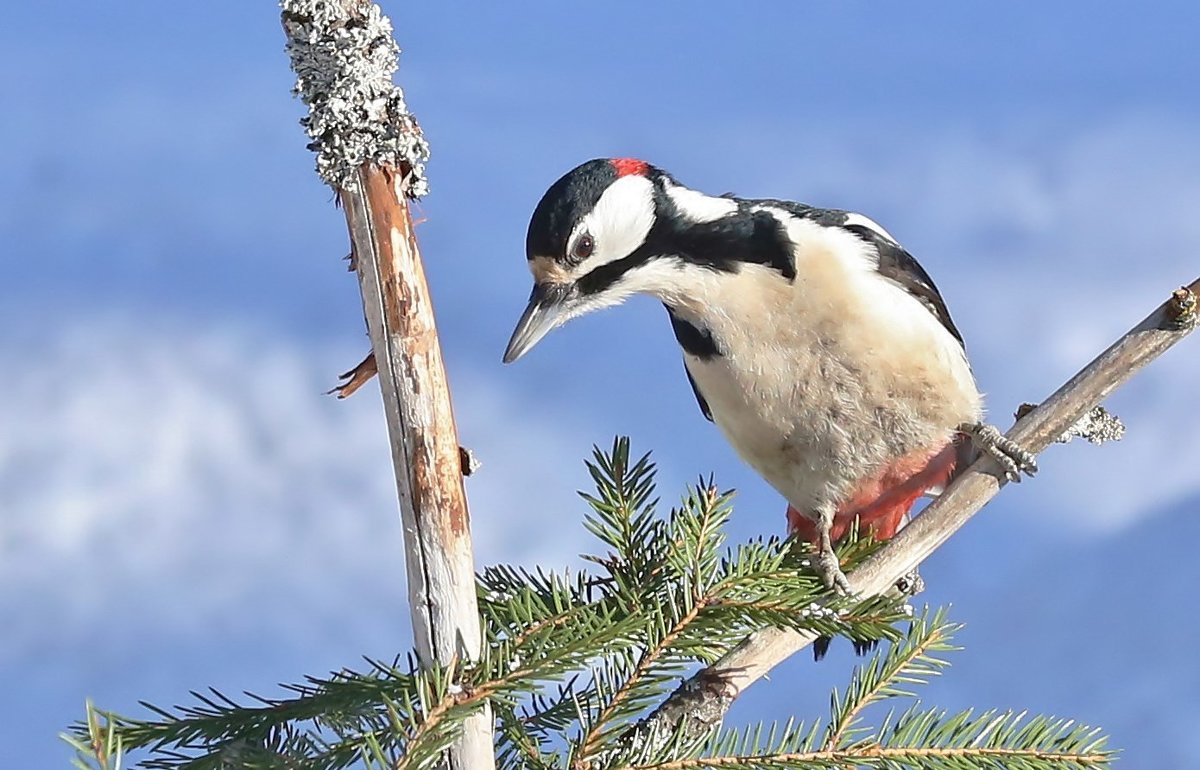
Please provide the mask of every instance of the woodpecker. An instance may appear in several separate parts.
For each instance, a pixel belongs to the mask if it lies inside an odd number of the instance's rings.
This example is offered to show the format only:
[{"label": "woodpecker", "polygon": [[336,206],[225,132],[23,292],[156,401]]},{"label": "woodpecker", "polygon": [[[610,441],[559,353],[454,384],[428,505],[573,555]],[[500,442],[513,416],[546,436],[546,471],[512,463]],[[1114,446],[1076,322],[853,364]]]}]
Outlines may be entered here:
[{"label": "woodpecker", "polygon": [[517,360],[553,329],[582,314],[618,304],[633,294],[647,294],[663,302],[683,356],[685,371],[700,408],[747,463],[787,500],[788,531],[815,545],[814,569],[831,589],[850,591],[833,548],[856,520],[877,539],[892,538],[919,497],[938,493],[958,467],[978,450],[992,456],[1011,480],[1036,472],[1035,458],[983,422],[983,404],[960,335],[938,290],[926,271],[886,230],[864,215],[784,200],[713,196],[684,186],[665,171],[638,159],[588,160],[556,181],[537,204],[528,227],[526,254],[535,286],[503,356],[505,364]]}]

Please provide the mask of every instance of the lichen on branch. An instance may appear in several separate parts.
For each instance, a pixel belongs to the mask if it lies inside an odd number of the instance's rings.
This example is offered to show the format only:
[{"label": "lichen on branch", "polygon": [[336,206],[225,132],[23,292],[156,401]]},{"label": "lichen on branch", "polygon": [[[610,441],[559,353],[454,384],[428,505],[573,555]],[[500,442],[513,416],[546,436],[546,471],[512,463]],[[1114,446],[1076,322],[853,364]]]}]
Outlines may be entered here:
[{"label": "lichen on branch", "polygon": [[357,187],[357,170],[366,163],[400,169],[406,178],[405,194],[418,199],[429,190],[423,167],[429,156],[429,147],[414,116],[408,110],[402,89],[392,82],[398,66],[399,49],[392,35],[392,25],[376,4],[361,0],[281,0],[282,21],[287,37],[286,49],[298,78],[293,90],[310,110],[300,122],[312,140],[308,147],[317,153],[316,169],[321,178],[335,189],[352,190]]}]

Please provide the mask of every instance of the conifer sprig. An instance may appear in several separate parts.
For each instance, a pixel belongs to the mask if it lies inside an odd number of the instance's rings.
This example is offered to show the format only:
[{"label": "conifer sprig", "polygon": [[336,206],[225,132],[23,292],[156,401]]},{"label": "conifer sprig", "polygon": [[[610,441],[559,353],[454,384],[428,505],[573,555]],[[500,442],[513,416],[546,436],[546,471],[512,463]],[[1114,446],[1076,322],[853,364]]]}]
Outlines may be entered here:
[{"label": "conifer sprig", "polygon": [[856,725],[863,710],[875,703],[889,698],[916,697],[910,686],[926,684],[930,678],[939,674],[948,664],[935,654],[956,650],[948,641],[961,626],[948,622],[944,610],[938,610],[931,616],[926,614],[914,620],[906,637],[891,647],[886,654],[876,654],[868,665],[856,668],[844,692],[834,691],[831,696],[831,718],[825,732],[823,747],[830,750],[852,744],[855,735],[864,731]]},{"label": "conifer sprig", "polygon": [[[773,537],[726,548],[724,536],[733,497],[702,478],[665,518],[657,514],[653,466],[648,455],[632,461],[627,439],[618,439],[607,453],[597,449],[588,467],[595,485],[584,524],[601,542],[601,552],[585,557],[593,569],[563,573],[503,566],[489,567],[477,579],[484,648],[480,659],[422,671],[412,658],[390,664],[371,660],[364,671],[344,671],[284,687],[285,696],[239,703],[218,692],[192,693],[194,703],[168,710],[145,704],[152,717],[132,719],[89,709],[88,720],[67,737],[82,769],[118,770],[122,749],[145,752],[140,765],[155,770],[216,770],[229,767],[335,770],[354,766],[382,770],[414,770],[436,766],[466,719],[489,705],[497,725],[497,756],[501,770],[559,770],[741,768],[1087,768],[1103,766],[1109,758],[1096,731],[1059,720],[996,712],[951,714],[914,705],[873,728],[864,725],[864,709],[883,700],[910,697],[910,690],[941,670],[954,626],[939,612],[912,620],[905,634],[894,627],[907,617],[895,598],[860,600],[831,596],[805,566],[806,548]],[[834,693],[828,722],[761,725],[700,735],[640,736],[630,729],[694,671],[725,653],[750,632],[769,624],[858,640],[892,639],[897,642],[855,672],[845,690]],[[844,544],[839,555],[851,568],[877,546],[865,539]]]}]

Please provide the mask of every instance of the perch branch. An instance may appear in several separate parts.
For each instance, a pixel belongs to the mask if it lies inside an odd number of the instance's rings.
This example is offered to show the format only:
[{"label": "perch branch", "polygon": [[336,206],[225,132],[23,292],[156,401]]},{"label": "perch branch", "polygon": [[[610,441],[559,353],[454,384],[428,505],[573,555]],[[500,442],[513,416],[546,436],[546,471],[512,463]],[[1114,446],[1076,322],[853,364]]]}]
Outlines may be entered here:
[{"label": "perch branch", "polygon": [[[471,541],[460,451],[431,300],[414,232],[408,198],[421,196],[426,186],[422,169],[428,147],[393,80],[398,54],[390,24],[377,5],[362,0],[282,0],[282,19],[292,66],[297,75],[296,91],[310,109],[302,122],[313,141],[319,175],[334,188],[346,215],[373,354],[350,374],[350,391],[378,371],[400,505],[415,648],[423,667],[479,657],[481,642]],[[453,770],[488,770],[495,762],[490,711],[486,709],[468,719],[446,758]]]},{"label": "perch branch", "polygon": [[[1006,435],[1035,454],[1067,435],[1107,396],[1195,328],[1200,278],[1188,286],[1176,291],[1171,298],[1113,344],[1038,407],[1028,410]],[[813,642],[817,635],[767,627],[751,635],[715,663],[694,675],[626,736],[627,742],[666,741],[677,731],[690,739],[717,725],[731,704],[744,690],[785,659]],[[866,596],[882,593],[915,568],[973,516],[1007,483],[995,462],[984,456],[963,472],[938,499],[900,531],[896,537],[847,576],[855,593]]]}]

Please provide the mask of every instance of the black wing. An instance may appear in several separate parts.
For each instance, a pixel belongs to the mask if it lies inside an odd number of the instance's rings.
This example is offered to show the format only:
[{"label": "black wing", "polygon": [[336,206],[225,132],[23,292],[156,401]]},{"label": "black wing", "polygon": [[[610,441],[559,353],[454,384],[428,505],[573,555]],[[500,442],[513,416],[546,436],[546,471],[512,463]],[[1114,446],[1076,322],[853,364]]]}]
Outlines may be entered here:
[{"label": "black wing", "polygon": [[[672,328],[678,342],[685,352],[706,359],[719,356],[720,352],[710,334],[707,330],[699,329],[676,315],[669,306],[664,304],[671,320]],[[713,421],[710,408],[700,391],[685,362],[684,367],[688,380],[702,412],[709,421]]]},{"label": "black wing", "polygon": [[713,422],[713,417],[709,405],[701,393],[693,377],[685,364],[684,366],[688,381],[692,389],[699,406],[704,416],[708,421]]},{"label": "black wing", "polygon": [[828,227],[839,227],[853,234],[874,247],[878,255],[878,272],[884,277],[892,281],[920,301],[960,343],[964,342],[961,334],[952,319],[945,303],[933,281],[916,259],[884,232],[872,226],[868,218],[843,210],[818,208],[796,202],[771,199],[746,201],[758,205],[768,205],[782,209],[795,216],[811,220]]}]

